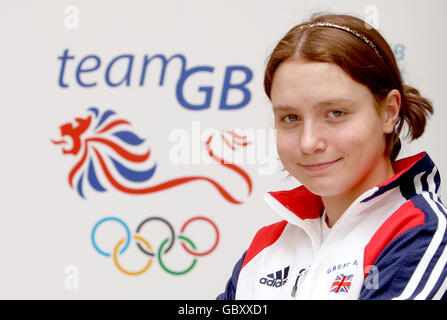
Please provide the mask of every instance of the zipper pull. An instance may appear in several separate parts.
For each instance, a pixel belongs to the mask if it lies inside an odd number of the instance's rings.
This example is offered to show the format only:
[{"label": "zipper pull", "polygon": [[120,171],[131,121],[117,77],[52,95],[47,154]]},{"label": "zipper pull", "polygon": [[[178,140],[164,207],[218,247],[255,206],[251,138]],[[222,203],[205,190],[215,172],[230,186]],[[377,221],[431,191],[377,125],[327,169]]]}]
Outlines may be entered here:
[{"label": "zipper pull", "polygon": [[294,285],[292,289],[291,296],[294,297],[296,296],[296,294],[298,286],[299,279],[304,275],[304,273],[308,271],[308,269],[306,268],[304,268],[300,270],[298,274]]}]

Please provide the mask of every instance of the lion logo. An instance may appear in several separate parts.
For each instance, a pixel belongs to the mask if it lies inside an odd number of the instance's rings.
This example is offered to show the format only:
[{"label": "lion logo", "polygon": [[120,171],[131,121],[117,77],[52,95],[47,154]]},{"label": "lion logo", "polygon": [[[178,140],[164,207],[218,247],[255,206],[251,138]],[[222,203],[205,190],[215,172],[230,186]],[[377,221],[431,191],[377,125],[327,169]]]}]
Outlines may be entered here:
[{"label": "lion logo", "polygon": [[[87,185],[92,189],[98,192],[106,192],[110,187],[128,194],[140,195],[158,192],[171,188],[196,181],[204,181],[209,185],[215,188],[224,199],[234,204],[240,204],[244,202],[238,199],[214,179],[206,176],[184,176],[171,179],[161,183],[147,186],[157,169],[157,164],[150,159],[151,151],[147,145],[146,141],[133,132],[130,121],[117,117],[115,111],[107,110],[101,113],[96,107],[88,108],[88,115],[84,117],[76,117],[74,122],[66,123],[60,126],[61,139],[57,140],[50,140],[53,144],[62,146],[63,155],[71,155],[77,157],[76,162],[68,174],[68,183],[72,189],[76,188],[77,193],[84,199]],[[227,162],[212,149],[212,139],[220,138],[230,148],[234,150],[241,147],[245,148],[251,142],[246,141],[246,137],[229,130],[226,130],[219,135],[210,135],[206,142],[206,149],[209,157],[221,165],[236,173],[246,183],[249,197],[252,191],[252,181],[247,172],[235,164]]]}]

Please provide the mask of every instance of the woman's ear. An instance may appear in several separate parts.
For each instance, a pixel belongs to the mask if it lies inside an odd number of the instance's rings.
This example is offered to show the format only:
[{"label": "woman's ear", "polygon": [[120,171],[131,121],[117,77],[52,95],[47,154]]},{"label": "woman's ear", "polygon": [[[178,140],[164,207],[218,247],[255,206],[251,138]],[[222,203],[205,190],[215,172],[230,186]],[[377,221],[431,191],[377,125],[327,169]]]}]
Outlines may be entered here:
[{"label": "woman's ear", "polygon": [[396,89],[394,89],[389,92],[387,96],[382,103],[381,109],[381,113],[383,122],[383,131],[386,135],[392,133],[395,127],[396,123],[398,119],[401,106],[401,93]]}]

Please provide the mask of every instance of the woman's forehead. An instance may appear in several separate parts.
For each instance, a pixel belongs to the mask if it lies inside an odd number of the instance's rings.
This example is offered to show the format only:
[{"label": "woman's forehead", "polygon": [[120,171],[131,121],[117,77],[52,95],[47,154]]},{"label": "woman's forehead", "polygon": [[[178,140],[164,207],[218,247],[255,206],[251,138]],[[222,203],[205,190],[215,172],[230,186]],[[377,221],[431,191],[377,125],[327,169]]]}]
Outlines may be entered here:
[{"label": "woman's forehead", "polygon": [[274,107],[282,108],[285,107],[294,107],[299,104],[314,106],[319,106],[343,103],[351,103],[365,99],[371,99],[372,95],[367,87],[353,80],[341,68],[334,64],[321,62],[308,62],[284,61],[277,69],[275,73],[272,85],[271,97]]}]

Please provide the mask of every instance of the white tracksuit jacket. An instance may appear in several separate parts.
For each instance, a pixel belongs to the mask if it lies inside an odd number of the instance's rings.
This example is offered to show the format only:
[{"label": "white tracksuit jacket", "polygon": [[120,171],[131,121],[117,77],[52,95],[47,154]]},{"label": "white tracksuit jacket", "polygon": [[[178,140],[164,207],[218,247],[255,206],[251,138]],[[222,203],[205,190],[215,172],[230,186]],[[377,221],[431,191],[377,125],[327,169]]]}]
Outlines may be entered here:
[{"label": "white tracksuit jacket", "polygon": [[395,177],[367,191],[355,200],[330,230],[323,242],[321,216],[323,209],[321,198],[311,193],[303,186],[291,190],[268,192],[264,198],[283,220],[259,230],[248,249],[236,265],[224,291],[217,299],[446,299],[447,279],[447,257],[446,208],[439,198],[440,174],[426,152],[393,162]]}]

